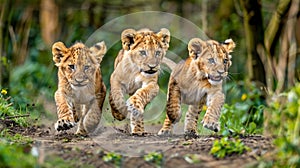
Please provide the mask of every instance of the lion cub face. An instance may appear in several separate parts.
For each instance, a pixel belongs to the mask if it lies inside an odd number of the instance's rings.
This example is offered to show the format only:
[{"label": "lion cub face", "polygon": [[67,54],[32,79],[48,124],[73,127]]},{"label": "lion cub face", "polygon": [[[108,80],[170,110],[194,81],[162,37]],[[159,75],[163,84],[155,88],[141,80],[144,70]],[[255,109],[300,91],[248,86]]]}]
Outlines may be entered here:
[{"label": "lion cub face", "polygon": [[170,38],[170,34],[169,30],[163,28],[160,32],[156,33],[151,31],[147,29],[143,29],[138,31],[131,29],[124,30],[122,33],[122,43],[125,54],[130,55],[132,61],[139,69],[142,74],[152,75],[157,73],[160,68],[160,64],[164,55],[165,55],[169,45]]},{"label": "lion cub face", "polygon": [[203,76],[208,79],[208,82],[212,85],[216,85],[221,84],[223,80],[228,74],[228,69],[231,65],[232,64],[231,59],[231,55],[229,55],[235,47],[235,43],[230,39],[224,41],[226,42],[222,43],[218,43],[218,42],[213,40],[203,41],[199,38],[195,38],[191,40],[190,41],[188,45],[189,54],[198,69],[198,75],[196,76]]},{"label": "lion cub face", "polygon": [[93,47],[87,48],[83,43],[77,43],[72,46],[68,48],[61,42],[57,42],[52,46],[53,59],[56,65],[70,84],[72,88],[78,88],[86,86],[95,82],[95,75],[96,71],[99,67],[103,57],[106,52],[106,47],[104,42],[97,43]]}]

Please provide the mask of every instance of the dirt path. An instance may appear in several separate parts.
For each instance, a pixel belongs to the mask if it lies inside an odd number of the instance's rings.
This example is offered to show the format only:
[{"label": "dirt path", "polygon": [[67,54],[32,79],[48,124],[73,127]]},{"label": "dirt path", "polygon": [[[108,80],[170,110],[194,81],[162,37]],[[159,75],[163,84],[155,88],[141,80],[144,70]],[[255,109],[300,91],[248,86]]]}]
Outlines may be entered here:
[{"label": "dirt path", "polygon": [[[33,127],[18,131],[25,135],[32,137],[34,141],[33,146],[39,150],[40,154],[40,163],[52,156],[59,156],[64,160],[69,162],[76,167],[81,167],[84,165],[89,165],[95,167],[116,167],[116,163],[108,162],[103,161],[103,157],[109,152],[117,153],[122,155],[121,163],[121,167],[157,167],[157,163],[145,161],[144,156],[151,152],[163,153],[162,167],[228,167],[232,168],[237,167],[245,167],[257,160],[260,156],[273,149],[271,139],[260,135],[243,137],[240,139],[252,150],[240,155],[234,155],[219,159],[215,158],[209,154],[213,141],[222,137],[218,136],[200,136],[199,138],[195,139],[186,140],[182,134],[170,136],[171,137],[160,137],[153,133],[150,133],[144,137],[130,136],[128,134],[119,132],[111,127],[104,127],[97,136],[82,137],[78,137],[69,132],[62,133],[58,134],[53,131],[53,128],[42,126],[44,127]],[[152,126],[156,128],[158,126]]]}]

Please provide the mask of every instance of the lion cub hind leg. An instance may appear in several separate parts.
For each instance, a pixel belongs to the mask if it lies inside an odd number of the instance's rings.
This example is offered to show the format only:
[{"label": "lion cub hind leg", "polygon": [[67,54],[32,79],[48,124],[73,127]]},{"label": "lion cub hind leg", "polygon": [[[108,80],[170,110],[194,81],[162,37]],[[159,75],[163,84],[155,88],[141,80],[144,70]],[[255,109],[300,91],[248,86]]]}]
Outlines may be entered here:
[{"label": "lion cub hind leg", "polygon": [[82,108],[82,116],[79,122],[78,128],[76,132],[77,135],[86,135],[87,133],[91,133],[96,130],[97,127],[100,122],[102,114],[102,109],[105,98],[105,90],[104,88],[104,92],[97,95],[97,98],[94,100],[89,104],[84,106],[84,108]]},{"label": "lion cub hind leg", "polygon": [[167,114],[163,124],[163,127],[159,130],[158,135],[171,135],[172,133],[173,125],[171,121],[169,119]]},{"label": "lion cub hind leg", "polygon": [[167,135],[172,133],[173,125],[174,124],[180,120],[181,116],[181,95],[180,90],[175,81],[171,79],[169,84],[168,97],[166,111],[166,118],[164,122],[163,126],[158,133],[158,135]]},{"label": "lion cub hind leg", "polygon": [[[120,121],[124,120],[127,116],[127,107],[125,103],[124,98],[122,91],[113,91],[115,92],[110,91],[109,96],[109,101],[111,109],[111,112],[114,118]],[[119,110],[118,108],[119,106]]]},{"label": "lion cub hind leg", "polygon": [[225,101],[225,96],[222,92],[218,92],[215,94],[211,95],[207,97],[208,101],[208,107],[203,119],[201,122],[205,128],[209,129],[216,132],[220,131],[220,127],[219,118],[221,113],[221,109]]},{"label": "lion cub hind leg", "polygon": [[92,105],[85,107],[83,115],[79,122],[78,128],[75,134],[80,135],[87,135],[88,133],[92,133],[97,127],[101,119],[101,109],[96,105],[98,104],[94,102]]},{"label": "lion cub hind leg", "polygon": [[200,104],[200,105],[193,106],[195,105],[190,105],[188,111],[186,112],[184,129],[184,133],[186,137],[191,138],[196,138],[198,137],[197,130],[197,124],[200,112],[201,112],[203,105],[204,104]]}]

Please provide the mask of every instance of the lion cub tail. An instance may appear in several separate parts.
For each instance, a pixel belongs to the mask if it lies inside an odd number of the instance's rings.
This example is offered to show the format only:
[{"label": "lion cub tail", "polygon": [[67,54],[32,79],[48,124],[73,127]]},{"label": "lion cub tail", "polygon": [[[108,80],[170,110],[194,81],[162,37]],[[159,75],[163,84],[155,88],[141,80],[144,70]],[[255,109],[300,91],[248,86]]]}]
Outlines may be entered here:
[{"label": "lion cub tail", "polygon": [[177,64],[173,61],[170,59],[166,57],[163,57],[162,63],[166,65],[173,71],[175,68]]}]

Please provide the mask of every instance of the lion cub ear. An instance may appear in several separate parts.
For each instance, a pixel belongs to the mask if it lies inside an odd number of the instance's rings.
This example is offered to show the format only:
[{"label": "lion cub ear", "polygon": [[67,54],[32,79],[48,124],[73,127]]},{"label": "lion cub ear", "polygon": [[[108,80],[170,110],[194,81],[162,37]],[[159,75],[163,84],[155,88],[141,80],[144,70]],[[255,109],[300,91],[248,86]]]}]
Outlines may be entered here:
[{"label": "lion cub ear", "polygon": [[157,34],[158,37],[161,38],[161,41],[163,45],[163,47],[166,51],[169,47],[170,37],[170,31],[168,29],[164,28],[162,28]]},{"label": "lion cub ear", "polygon": [[104,41],[102,41],[95,44],[95,45],[89,48],[90,50],[90,54],[96,58],[98,63],[100,64],[101,63],[104,56],[107,50],[106,45]]},{"label": "lion cub ear", "polygon": [[65,46],[63,42],[57,42],[53,44],[52,49],[53,61],[54,61],[56,66],[59,66],[60,63],[62,58],[66,56],[65,55],[69,52],[69,49]]},{"label": "lion cub ear", "polygon": [[204,48],[207,46],[205,41],[204,41],[199,38],[194,38],[190,40],[188,44],[188,46],[189,56],[195,58],[193,59],[197,59],[198,58],[200,53],[203,52]]},{"label": "lion cub ear", "polygon": [[222,44],[222,45],[226,50],[228,53],[234,52],[233,51],[233,50],[236,46],[235,42],[231,39],[229,39],[225,40]]},{"label": "lion cub ear", "polygon": [[129,50],[130,48],[130,44],[131,46],[134,42],[135,34],[136,34],[136,30],[132,29],[127,29],[123,31],[121,35],[122,46],[124,50]]}]

